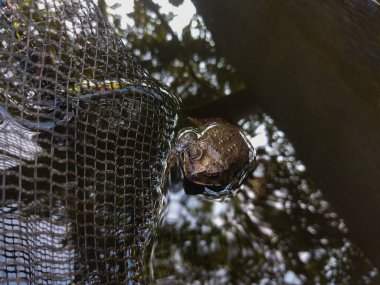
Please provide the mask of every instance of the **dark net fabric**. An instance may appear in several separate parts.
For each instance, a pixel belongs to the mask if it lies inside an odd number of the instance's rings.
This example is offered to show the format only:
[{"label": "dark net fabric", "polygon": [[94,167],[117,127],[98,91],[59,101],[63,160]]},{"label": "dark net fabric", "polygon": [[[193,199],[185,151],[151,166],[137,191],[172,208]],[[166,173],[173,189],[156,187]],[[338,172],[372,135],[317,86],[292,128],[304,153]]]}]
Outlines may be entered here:
[{"label": "dark net fabric", "polygon": [[25,1],[0,1],[0,223],[0,284],[131,284],[142,281],[143,255],[162,202],[162,187],[169,147],[174,135],[178,105],[177,99],[149,77],[135,62],[132,56],[92,2],[87,0]]}]

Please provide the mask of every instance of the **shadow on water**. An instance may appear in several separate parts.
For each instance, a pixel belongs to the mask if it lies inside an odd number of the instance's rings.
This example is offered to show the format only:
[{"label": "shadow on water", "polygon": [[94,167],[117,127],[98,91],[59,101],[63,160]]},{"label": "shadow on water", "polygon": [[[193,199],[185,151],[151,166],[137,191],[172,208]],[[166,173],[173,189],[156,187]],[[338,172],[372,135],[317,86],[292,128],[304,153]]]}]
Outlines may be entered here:
[{"label": "shadow on water", "polygon": [[360,249],[350,240],[347,227],[323,198],[322,194],[308,178],[305,166],[295,156],[294,149],[283,133],[276,128],[272,119],[263,114],[243,118],[239,123],[250,135],[250,140],[257,150],[257,167],[242,186],[238,194],[229,201],[221,202],[207,200],[199,196],[188,196],[184,194],[181,181],[175,171],[170,175],[166,210],[155,239],[151,244],[152,250],[151,262],[154,278],[158,284],[169,284],[175,281],[179,284],[283,284],[371,284],[377,276],[377,269],[373,268]]}]

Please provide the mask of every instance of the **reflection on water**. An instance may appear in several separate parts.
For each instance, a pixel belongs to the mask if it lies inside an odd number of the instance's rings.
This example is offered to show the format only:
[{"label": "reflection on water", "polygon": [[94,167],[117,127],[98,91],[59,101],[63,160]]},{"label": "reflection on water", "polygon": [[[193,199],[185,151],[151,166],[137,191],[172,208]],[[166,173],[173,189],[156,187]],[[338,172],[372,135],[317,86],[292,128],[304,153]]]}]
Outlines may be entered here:
[{"label": "reflection on water", "polygon": [[0,106],[0,171],[8,169],[16,166],[22,162],[22,160],[34,160],[37,155],[42,152],[42,148],[35,142],[36,132],[33,132],[16,122],[8,112],[4,108]]},{"label": "reflection on water", "polygon": [[251,142],[257,148],[258,158],[258,167],[246,181],[238,195],[227,202],[210,201],[198,196],[186,196],[179,178],[172,174],[169,183],[170,188],[167,207],[155,240],[151,245],[153,249],[151,260],[152,271],[157,284],[170,284],[174,281],[182,280],[182,284],[302,284],[306,282],[327,284],[364,284],[371,283],[377,274],[377,270],[373,268],[357,246],[350,241],[347,229],[342,221],[333,211],[328,203],[324,201],[320,191],[308,180],[303,164],[295,158],[293,149],[282,133],[275,128],[271,119],[264,115],[246,118],[239,123],[251,136]]},{"label": "reflection on water", "polygon": [[36,284],[52,284],[51,276],[55,276],[55,284],[67,284],[65,277],[74,271],[73,260],[74,262],[75,252],[73,248],[69,248],[65,239],[69,231],[68,225],[63,223],[60,216],[65,211],[63,205],[59,208],[60,213],[53,214],[52,217],[44,217],[38,214],[30,206],[29,216],[25,217],[23,212],[19,210],[20,205],[14,203],[0,208],[1,224],[0,247],[0,262],[1,266],[0,275],[0,280],[8,280],[6,284],[30,284],[30,279]]}]

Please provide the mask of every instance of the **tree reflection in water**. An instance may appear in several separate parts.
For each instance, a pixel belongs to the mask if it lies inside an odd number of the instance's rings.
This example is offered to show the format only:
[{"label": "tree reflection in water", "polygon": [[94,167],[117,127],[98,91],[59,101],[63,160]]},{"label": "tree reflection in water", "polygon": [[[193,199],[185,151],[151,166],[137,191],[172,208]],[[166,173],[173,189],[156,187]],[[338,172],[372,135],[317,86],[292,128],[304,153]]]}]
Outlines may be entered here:
[{"label": "tree reflection in water", "polygon": [[[239,194],[228,202],[207,201],[200,196],[185,196],[179,175],[170,176],[166,211],[157,230],[156,237],[151,243],[150,267],[156,284],[280,284],[356,284],[375,283],[377,272],[363,255],[360,249],[350,241],[346,226],[323,198],[320,191],[310,181],[302,163],[296,159],[293,148],[281,132],[276,129],[271,119],[263,114],[247,118],[239,123],[252,135],[253,143],[258,153],[258,165],[256,170],[243,186]],[[162,5],[167,1],[135,0],[133,12],[127,15],[134,22],[129,29],[122,29],[120,18],[111,13],[111,21],[146,69],[158,79],[169,84],[172,90],[183,99],[183,107],[193,107],[241,90],[244,84],[234,68],[218,51],[200,16],[196,14],[178,36],[169,26],[175,14],[165,14],[157,4]],[[182,6],[183,0],[170,0],[171,5]]]},{"label": "tree reflection in water", "polygon": [[152,242],[151,268],[157,284],[169,284],[175,280],[177,284],[278,284],[302,284],[306,282],[327,284],[369,284],[376,278],[377,271],[363,255],[360,249],[350,241],[347,229],[342,221],[323,198],[320,191],[309,180],[304,166],[297,160],[292,146],[266,115],[261,114],[246,118],[239,123],[251,136],[252,142],[258,153],[258,166],[242,187],[240,192],[228,202],[219,202],[206,200],[199,196],[185,196],[179,177],[172,175],[169,184],[168,204],[156,237]]}]

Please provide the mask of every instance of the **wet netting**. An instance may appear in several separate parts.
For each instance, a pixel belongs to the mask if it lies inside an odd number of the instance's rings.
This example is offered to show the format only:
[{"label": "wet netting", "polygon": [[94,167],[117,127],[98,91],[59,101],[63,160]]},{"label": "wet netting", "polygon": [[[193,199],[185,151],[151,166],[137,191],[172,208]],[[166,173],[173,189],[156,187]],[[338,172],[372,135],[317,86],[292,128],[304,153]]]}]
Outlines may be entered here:
[{"label": "wet netting", "polygon": [[179,101],[152,79],[134,60],[132,55],[109,25],[93,2],[86,0],[66,0],[8,1],[0,0],[0,215],[0,284],[133,284],[145,280],[142,273],[144,249],[150,237],[162,203],[163,179],[170,144],[173,139]]}]

